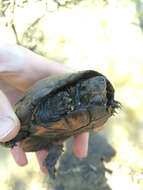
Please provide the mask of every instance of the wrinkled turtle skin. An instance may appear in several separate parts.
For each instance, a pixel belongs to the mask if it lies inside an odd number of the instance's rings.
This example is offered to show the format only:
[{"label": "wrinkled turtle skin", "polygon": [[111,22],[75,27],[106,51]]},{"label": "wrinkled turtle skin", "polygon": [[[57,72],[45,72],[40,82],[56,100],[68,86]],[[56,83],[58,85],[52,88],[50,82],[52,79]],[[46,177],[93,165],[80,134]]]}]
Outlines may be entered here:
[{"label": "wrinkled turtle skin", "polygon": [[48,151],[48,155],[45,160],[44,164],[47,168],[51,177],[55,177],[55,165],[57,161],[63,150],[63,142],[71,136],[76,135],[82,132],[89,131],[96,131],[106,122],[108,118],[114,114],[115,109],[119,107],[119,103],[114,100],[114,89],[112,85],[106,77],[99,73],[91,70],[86,71],[57,75],[45,78],[37,82],[30,88],[26,91],[21,99],[16,103],[15,107],[15,111],[21,123],[21,128],[19,132],[16,137],[8,142],[2,144],[8,147],[12,147],[16,145],[16,142],[19,142],[19,146],[26,152],[38,151],[42,149],[46,149]]}]

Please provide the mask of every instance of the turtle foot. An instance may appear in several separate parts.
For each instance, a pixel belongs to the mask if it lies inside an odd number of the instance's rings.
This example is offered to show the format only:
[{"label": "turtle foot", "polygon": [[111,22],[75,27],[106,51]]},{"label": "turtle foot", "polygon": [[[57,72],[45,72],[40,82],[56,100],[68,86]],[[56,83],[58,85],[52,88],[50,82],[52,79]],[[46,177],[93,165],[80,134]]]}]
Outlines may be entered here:
[{"label": "turtle foot", "polygon": [[47,169],[49,173],[49,176],[54,179],[55,179],[55,175],[56,171],[55,166],[60,156],[63,151],[63,145],[59,145],[54,147],[53,147],[48,150],[48,155],[44,161],[43,165],[44,163],[44,165]]}]

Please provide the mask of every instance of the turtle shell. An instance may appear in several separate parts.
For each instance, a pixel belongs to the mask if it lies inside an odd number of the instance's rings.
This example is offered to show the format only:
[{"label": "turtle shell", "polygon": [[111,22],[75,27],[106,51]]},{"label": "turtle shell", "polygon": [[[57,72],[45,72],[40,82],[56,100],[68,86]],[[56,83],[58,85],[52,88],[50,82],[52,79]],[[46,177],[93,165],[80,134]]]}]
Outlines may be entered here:
[{"label": "turtle shell", "polygon": [[106,79],[107,87],[107,95],[110,100],[113,99],[114,99],[114,89],[112,85],[108,79],[103,75],[100,73],[96,71],[91,70],[87,70],[85,71],[81,71],[74,73],[69,73],[56,75],[48,77],[36,82],[36,83],[25,92],[23,96],[15,106],[15,110],[18,116],[22,122],[24,124],[28,124],[31,117],[34,105],[35,105],[39,102],[46,96],[53,92],[53,93],[59,89],[64,87],[75,83],[79,80],[82,79],[86,79],[91,78],[97,76],[102,76]]},{"label": "turtle shell", "polygon": [[[21,123],[21,129],[16,137],[10,141],[4,144],[10,147],[14,146],[16,142],[19,142],[20,147],[22,147],[24,151],[37,151],[43,149],[48,149],[61,143],[69,137],[80,133],[85,131],[89,131],[98,130],[107,120],[114,112],[114,110],[119,106],[118,102],[114,100],[114,89],[111,83],[105,76],[98,72],[91,70],[87,70],[74,73],[70,73],[52,76],[43,79],[37,82],[24,93],[23,97],[19,100],[15,106],[15,111]],[[95,81],[95,85],[98,90],[95,90],[96,98],[92,96],[92,102],[88,98],[93,91],[86,93],[88,90],[88,83],[90,89],[90,82],[86,83],[87,80],[94,79],[91,83]],[[80,102],[83,93],[86,98],[82,101],[83,103]],[[85,88],[86,85],[86,90],[81,90],[81,95],[77,89]],[[83,82],[85,85],[81,86]]]}]

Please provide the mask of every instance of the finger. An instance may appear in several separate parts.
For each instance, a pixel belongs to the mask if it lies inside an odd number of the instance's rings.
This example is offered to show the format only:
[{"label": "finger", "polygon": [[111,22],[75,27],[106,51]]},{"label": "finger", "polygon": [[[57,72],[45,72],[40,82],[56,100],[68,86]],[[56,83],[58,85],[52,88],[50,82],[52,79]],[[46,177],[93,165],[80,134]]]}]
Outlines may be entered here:
[{"label": "finger", "polygon": [[0,91],[0,142],[5,142],[10,140],[15,137],[18,132],[20,128],[20,124],[18,119],[12,108],[12,107],[9,102],[5,95],[4,95],[2,91]]},{"label": "finger", "polygon": [[23,94],[23,92],[13,87],[7,82],[3,80],[0,78],[0,87],[1,91],[5,94],[9,101],[12,106],[13,107],[17,101],[18,99],[19,101],[19,99]]},{"label": "finger", "polygon": [[11,152],[12,154],[14,159],[18,165],[23,166],[27,165],[28,161],[25,153],[19,146],[15,146],[12,150],[11,148]]},{"label": "finger", "polygon": [[43,78],[54,74],[58,74],[62,73],[71,72],[71,69],[67,68],[66,66],[47,59],[21,46],[5,45],[0,45],[0,74],[3,79],[13,86],[23,91],[29,87],[38,80],[39,80]]},{"label": "finger", "polygon": [[46,174],[48,174],[48,172],[46,168],[46,167],[43,166],[43,162],[47,156],[48,154],[45,150],[41,150],[41,151],[36,152],[37,159],[39,163],[41,171]]},{"label": "finger", "polygon": [[89,134],[87,133],[82,133],[82,134],[75,136],[74,137],[73,147],[74,153],[77,157],[82,157],[80,158],[85,157],[86,157],[88,152],[88,142]]}]

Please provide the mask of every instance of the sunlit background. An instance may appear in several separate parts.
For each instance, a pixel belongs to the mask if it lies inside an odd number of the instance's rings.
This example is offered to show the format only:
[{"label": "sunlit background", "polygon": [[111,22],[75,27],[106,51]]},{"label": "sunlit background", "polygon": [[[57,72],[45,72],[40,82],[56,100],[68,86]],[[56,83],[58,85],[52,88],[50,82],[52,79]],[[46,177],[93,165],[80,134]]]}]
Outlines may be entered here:
[{"label": "sunlit background", "polygon": [[[123,189],[134,190],[143,190],[143,32],[143,0],[86,0],[69,2],[65,7],[66,0],[59,1],[63,6],[58,6],[57,1],[47,0],[15,0],[6,0],[4,1],[0,0],[0,43],[18,43],[40,54],[77,70],[93,69],[103,73],[111,80],[116,90],[116,99],[122,103],[122,110],[119,110],[117,115],[108,122],[106,128],[102,134],[105,135],[111,145],[116,150],[116,154],[110,162],[104,164],[113,171],[112,175],[107,173],[108,183],[112,190],[119,190]],[[41,190],[50,189],[44,181],[44,174],[40,173],[38,164],[33,154],[29,154],[29,165],[23,168],[17,167],[7,149],[1,148],[0,153],[0,189],[5,190],[13,190],[17,189],[24,190]],[[13,179],[17,179],[15,183]]]}]

